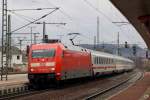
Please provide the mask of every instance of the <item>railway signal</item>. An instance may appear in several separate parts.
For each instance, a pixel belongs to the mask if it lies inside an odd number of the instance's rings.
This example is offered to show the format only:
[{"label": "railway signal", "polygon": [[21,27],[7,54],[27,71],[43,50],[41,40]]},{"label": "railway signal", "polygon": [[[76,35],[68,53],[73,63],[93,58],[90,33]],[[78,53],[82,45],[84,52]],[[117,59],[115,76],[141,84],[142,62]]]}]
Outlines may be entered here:
[{"label": "railway signal", "polygon": [[136,46],[131,47],[133,48],[133,55],[135,56],[137,52],[137,50]]},{"label": "railway signal", "polygon": [[126,40],[125,44],[125,48],[128,48],[128,44]]},{"label": "railway signal", "polygon": [[146,51],[146,58],[148,59],[149,58],[148,51],[147,49]]}]

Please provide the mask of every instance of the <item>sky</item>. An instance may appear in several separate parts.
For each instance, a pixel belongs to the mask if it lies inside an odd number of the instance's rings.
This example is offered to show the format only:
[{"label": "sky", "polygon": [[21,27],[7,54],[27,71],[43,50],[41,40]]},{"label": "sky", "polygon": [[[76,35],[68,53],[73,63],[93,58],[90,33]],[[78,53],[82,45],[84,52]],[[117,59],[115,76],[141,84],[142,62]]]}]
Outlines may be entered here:
[{"label": "sky", "polygon": [[[69,38],[72,38],[66,34],[71,33],[81,33],[81,35],[76,37],[74,41],[76,42],[74,43],[87,44],[93,44],[94,42],[94,36],[96,36],[97,30],[96,32],[97,22],[97,16],[99,16],[100,23],[99,27],[100,35],[100,43],[112,43],[116,44],[117,42],[117,36],[119,32],[120,38],[120,42],[121,44],[125,42],[126,40],[130,44],[136,44],[144,48],[146,48],[146,46],[143,40],[139,34],[135,29],[130,23],[125,25],[121,24],[116,24],[112,22],[128,22],[124,16],[111,4],[109,0],[8,0],[8,9],[12,10],[13,9],[26,9],[47,8],[52,8],[59,7],[59,9],[48,16],[47,17],[40,20],[37,22],[42,22],[44,21],[48,23],[66,23],[66,25],[53,25],[47,24],[46,27],[46,34],[50,37],[48,38],[56,39],[60,39],[65,43],[69,43]],[[34,20],[39,18],[48,13],[52,11],[52,9],[44,9],[46,10],[39,11],[33,10],[21,11],[17,11],[9,12],[12,18],[12,27],[11,29],[12,31]],[[40,34],[37,38],[39,41],[42,37],[42,25],[31,24],[31,25],[17,31],[15,32],[18,33],[30,33],[31,31],[31,27],[33,27],[33,31],[34,33],[39,32]],[[30,40],[30,34],[25,34],[23,35],[15,35],[11,36],[14,37],[13,41],[13,45],[17,45],[19,43],[18,39]],[[23,45],[30,44],[30,41],[24,41]]]}]

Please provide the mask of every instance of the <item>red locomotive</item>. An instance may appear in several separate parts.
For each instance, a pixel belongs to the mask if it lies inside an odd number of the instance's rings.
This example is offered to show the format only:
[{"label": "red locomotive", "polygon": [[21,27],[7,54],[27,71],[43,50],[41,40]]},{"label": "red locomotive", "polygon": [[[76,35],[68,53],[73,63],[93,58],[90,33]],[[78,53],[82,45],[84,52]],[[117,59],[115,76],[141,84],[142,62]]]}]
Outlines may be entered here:
[{"label": "red locomotive", "polygon": [[103,74],[113,73],[132,70],[134,68],[134,64],[131,60],[121,57],[106,53],[89,50],[76,46],[65,46],[61,43],[43,43],[39,44],[34,44],[30,46],[28,57],[28,78],[31,84],[49,83],[54,82],[59,82],[63,80],[76,79],[76,78],[89,77],[94,77]]}]

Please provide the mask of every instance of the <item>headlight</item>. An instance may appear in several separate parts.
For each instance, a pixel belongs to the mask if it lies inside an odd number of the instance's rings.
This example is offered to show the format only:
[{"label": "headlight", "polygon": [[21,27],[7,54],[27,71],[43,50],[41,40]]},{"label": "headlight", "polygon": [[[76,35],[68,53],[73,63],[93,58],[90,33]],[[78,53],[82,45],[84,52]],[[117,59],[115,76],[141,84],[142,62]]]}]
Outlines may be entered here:
[{"label": "headlight", "polygon": [[48,62],[47,61],[46,66],[55,66],[55,62]]},{"label": "headlight", "polygon": [[40,63],[31,63],[31,67],[35,67],[40,66]]},{"label": "headlight", "polygon": [[52,71],[56,70],[54,69],[56,68],[51,68]]},{"label": "headlight", "polygon": [[35,70],[31,68],[31,72],[33,72]]}]

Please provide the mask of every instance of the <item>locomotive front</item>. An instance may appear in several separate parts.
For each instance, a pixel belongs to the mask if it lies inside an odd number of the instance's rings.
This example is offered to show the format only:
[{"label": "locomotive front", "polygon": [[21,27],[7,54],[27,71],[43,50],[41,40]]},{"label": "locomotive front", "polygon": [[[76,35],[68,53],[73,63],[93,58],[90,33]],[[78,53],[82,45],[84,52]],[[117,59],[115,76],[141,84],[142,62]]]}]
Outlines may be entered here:
[{"label": "locomotive front", "polygon": [[52,82],[60,79],[60,68],[56,66],[60,66],[59,63],[61,59],[60,59],[58,55],[60,55],[61,51],[57,44],[35,44],[37,45],[32,45],[30,48],[28,58],[28,78],[31,84],[37,84],[37,83],[39,84]]}]

